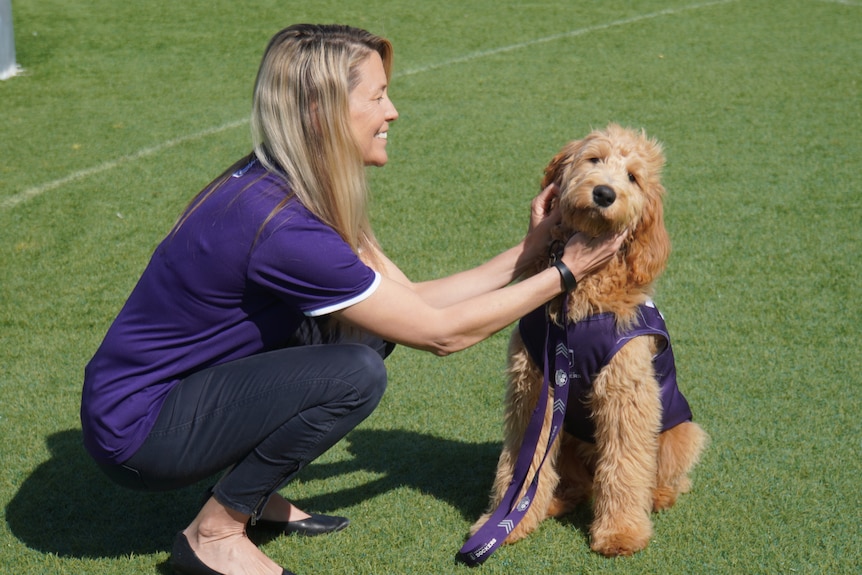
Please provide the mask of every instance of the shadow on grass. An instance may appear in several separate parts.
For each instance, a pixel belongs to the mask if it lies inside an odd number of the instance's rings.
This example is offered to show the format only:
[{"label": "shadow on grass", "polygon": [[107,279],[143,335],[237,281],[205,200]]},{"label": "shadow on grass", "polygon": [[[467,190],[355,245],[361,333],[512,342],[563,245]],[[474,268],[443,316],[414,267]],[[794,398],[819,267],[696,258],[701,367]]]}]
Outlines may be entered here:
[{"label": "shadow on grass", "polygon": [[169,550],[175,532],[185,526],[193,515],[204,489],[192,487],[170,492],[145,493],[121,488],[105,477],[83,448],[81,430],[69,430],[50,435],[46,442],[52,457],[40,465],[25,480],[6,508],[6,520],[11,532],[29,548],[63,557],[111,557],[135,554],[146,554]]},{"label": "shadow on grass", "polygon": [[500,443],[469,443],[402,430],[375,430],[360,429],[349,434],[344,440],[353,459],[336,463],[312,465],[302,472],[302,479],[307,481],[360,471],[382,474],[380,478],[351,488],[295,501],[300,507],[324,512],[355,505],[362,501],[401,487],[411,488],[447,503],[459,510],[466,520],[473,521],[485,510],[500,449]]},{"label": "shadow on grass", "polygon": [[[169,551],[174,533],[183,528],[197,511],[206,483],[174,491],[150,493],[127,490],[114,485],[102,474],[83,449],[80,430],[69,430],[49,436],[47,444],[52,456],[32,472],[6,507],[6,520],[12,533],[30,548],[64,557],[113,557]],[[345,440],[354,459],[330,464],[311,465],[300,474],[305,481],[365,470],[383,474],[378,479],[349,489],[296,501],[300,507],[322,512],[343,508],[398,488],[409,487],[451,504],[470,522],[484,510],[499,451],[499,443],[474,444],[400,430],[361,430],[353,431]]]},{"label": "shadow on grass", "polygon": [[[304,499],[294,499],[298,506],[304,509],[327,512],[354,505],[362,501],[401,487],[409,487],[449,504],[460,512],[465,520],[472,524],[486,509],[501,447],[500,443],[467,443],[401,430],[357,430],[346,437],[347,449],[355,459],[331,464],[312,465],[302,473],[303,480],[319,479],[361,470],[383,474],[379,479],[347,489]],[[592,508],[588,505],[580,505],[570,514],[558,519],[561,524],[572,527],[588,545],[589,526],[592,520]]]}]

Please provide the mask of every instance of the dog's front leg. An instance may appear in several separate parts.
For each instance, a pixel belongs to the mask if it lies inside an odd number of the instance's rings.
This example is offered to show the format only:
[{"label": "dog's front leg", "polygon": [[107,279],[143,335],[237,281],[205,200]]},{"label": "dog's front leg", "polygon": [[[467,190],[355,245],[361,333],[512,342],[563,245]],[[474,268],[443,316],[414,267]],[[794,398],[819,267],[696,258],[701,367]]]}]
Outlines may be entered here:
[{"label": "dog's front leg", "polygon": [[657,465],[658,436],[661,424],[661,407],[658,383],[654,376],[649,336],[642,336],[634,339],[623,347],[595,379],[590,404],[596,429],[595,436],[598,456],[594,480],[594,519],[591,529],[591,549],[606,556],[629,555],[646,547],[652,534],[650,515]]}]

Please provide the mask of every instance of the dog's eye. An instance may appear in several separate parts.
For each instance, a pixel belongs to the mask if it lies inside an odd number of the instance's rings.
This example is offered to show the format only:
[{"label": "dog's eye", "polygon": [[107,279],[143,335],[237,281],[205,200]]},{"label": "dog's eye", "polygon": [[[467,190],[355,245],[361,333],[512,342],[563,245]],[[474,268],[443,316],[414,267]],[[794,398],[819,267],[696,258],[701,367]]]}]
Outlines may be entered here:
[{"label": "dog's eye", "polygon": [[633,173],[629,172],[628,174],[628,178],[631,183],[633,183],[637,184],[637,179]]},{"label": "dog's eye", "polygon": [[588,161],[593,164],[598,164],[600,161],[601,160],[597,157],[592,157],[594,158],[590,158]]}]

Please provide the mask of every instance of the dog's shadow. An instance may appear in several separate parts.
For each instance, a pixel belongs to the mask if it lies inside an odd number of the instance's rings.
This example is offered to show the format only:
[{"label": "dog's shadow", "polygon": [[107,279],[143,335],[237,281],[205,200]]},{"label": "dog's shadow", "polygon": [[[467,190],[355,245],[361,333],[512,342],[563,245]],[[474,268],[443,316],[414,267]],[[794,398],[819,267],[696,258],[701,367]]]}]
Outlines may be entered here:
[{"label": "dog's shadow", "polygon": [[[181,490],[153,493],[132,491],[115,486],[98,469],[83,449],[80,430],[68,430],[51,435],[46,441],[52,456],[29,475],[6,508],[6,520],[12,533],[30,548],[62,557],[117,557],[168,550],[174,532],[183,528],[198,509],[207,482]],[[498,443],[467,443],[404,430],[359,430],[350,433],[345,440],[352,459],[332,463],[312,464],[299,476],[304,481],[367,470],[381,477],[347,489],[295,501],[302,508],[322,512],[340,509],[402,487],[409,487],[447,503],[459,510],[466,520],[472,521],[484,511],[499,451]]]}]

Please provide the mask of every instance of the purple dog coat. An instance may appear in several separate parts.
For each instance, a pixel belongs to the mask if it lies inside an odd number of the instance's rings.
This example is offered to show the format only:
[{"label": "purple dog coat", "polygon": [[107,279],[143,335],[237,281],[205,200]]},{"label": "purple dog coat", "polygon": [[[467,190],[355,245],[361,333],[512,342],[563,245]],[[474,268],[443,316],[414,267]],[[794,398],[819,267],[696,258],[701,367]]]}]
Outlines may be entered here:
[{"label": "purple dog coat", "polygon": [[[633,326],[624,332],[617,332],[614,314],[606,313],[591,316],[579,322],[567,325],[568,342],[573,354],[568,406],[565,418],[565,430],[579,439],[593,443],[595,431],[586,402],[594,378],[599,372],[625,344],[635,337],[645,335],[655,335],[661,338],[665,344],[653,359],[655,374],[659,383],[662,407],[662,432],[693,418],[688,403],[677,386],[674,357],[664,319],[651,301],[639,306],[637,318]],[[544,365],[545,358],[546,311],[544,305],[523,317],[519,323],[520,334],[533,361],[540,367]],[[546,342],[554,348],[559,342]]]}]

